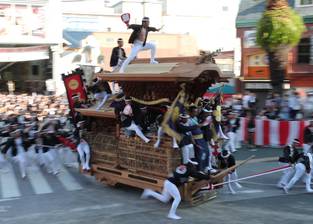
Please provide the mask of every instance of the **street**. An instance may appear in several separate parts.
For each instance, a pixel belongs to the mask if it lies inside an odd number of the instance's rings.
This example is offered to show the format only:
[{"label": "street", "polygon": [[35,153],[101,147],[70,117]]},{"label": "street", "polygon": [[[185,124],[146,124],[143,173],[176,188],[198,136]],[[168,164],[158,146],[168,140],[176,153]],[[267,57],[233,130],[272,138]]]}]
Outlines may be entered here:
[{"label": "street", "polygon": [[[275,186],[281,173],[277,173],[240,182],[244,187],[238,190],[236,195],[229,194],[226,188],[220,189],[216,199],[196,207],[189,207],[181,203],[177,213],[184,218],[178,221],[169,220],[166,217],[170,204],[165,205],[153,199],[140,200],[141,190],[122,186],[115,188],[108,187],[98,183],[91,177],[79,174],[76,168],[63,168],[61,173],[57,176],[53,176],[35,167],[28,167],[28,177],[24,180],[19,176],[15,166],[0,170],[1,177],[0,192],[0,223],[11,224],[75,224],[79,223],[106,224],[124,224],[147,223],[151,224],[190,223],[253,223],[257,224],[266,223],[312,223],[312,217],[313,195],[306,194],[304,184],[299,182],[287,195]],[[250,163],[244,165],[238,169],[239,178],[255,173],[279,166],[278,162],[274,161],[280,153],[279,149],[260,148],[249,150],[242,149],[234,154],[240,160],[256,154],[256,159]]]}]

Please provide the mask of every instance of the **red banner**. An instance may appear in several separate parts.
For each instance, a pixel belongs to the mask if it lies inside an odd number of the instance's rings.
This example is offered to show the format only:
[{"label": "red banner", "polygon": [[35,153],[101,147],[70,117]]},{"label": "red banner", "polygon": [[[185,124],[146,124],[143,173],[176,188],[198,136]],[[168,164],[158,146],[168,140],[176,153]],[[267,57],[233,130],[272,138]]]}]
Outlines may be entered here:
[{"label": "red banner", "polygon": [[[255,119],[254,144],[260,146],[270,146],[277,147],[284,146],[291,143],[295,138],[299,139],[301,144],[303,143],[304,129],[310,122],[305,120],[289,121],[282,121],[266,119]],[[241,118],[241,125],[237,133],[238,140],[248,142],[248,127],[247,129],[248,121],[246,118]]]},{"label": "red banner", "polygon": [[76,71],[71,74],[67,75],[65,75],[63,74],[62,76],[67,94],[68,101],[69,103],[69,107],[71,111],[72,117],[74,114],[74,101],[72,98],[73,95],[78,95],[80,101],[84,101],[87,100],[87,95],[82,78],[83,73],[79,70]]}]

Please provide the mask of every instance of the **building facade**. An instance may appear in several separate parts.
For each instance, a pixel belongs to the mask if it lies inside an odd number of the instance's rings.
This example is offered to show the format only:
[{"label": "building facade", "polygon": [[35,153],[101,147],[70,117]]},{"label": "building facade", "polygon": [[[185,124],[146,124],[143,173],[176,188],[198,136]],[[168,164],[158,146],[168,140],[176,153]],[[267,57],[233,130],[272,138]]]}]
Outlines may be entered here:
[{"label": "building facade", "polygon": [[59,0],[12,0],[8,1],[0,0],[0,87],[1,91],[7,91],[7,82],[12,80],[15,84],[15,90],[18,92],[45,92],[45,81],[56,77],[57,71],[53,71],[53,56],[55,53],[52,46],[62,43],[62,29],[60,26],[61,17]]},{"label": "building facade", "polygon": [[[160,27],[164,24],[164,28],[159,32],[150,32],[148,40],[157,43],[157,57],[168,57],[191,56],[199,55],[199,50],[234,49],[235,33],[235,19],[239,4],[239,0],[196,0],[192,3],[187,0],[132,0],[104,1],[100,0],[72,1],[62,0],[62,7],[63,29],[63,37],[68,44],[61,55],[59,66],[63,73],[73,69],[78,66],[82,67],[89,78],[93,72],[98,71],[100,66],[104,69],[110,71],[109,62],[112,48],[116,46],[116,42],[119,37],[124,39],[126,54],[130,54],[131,46],[128,42],[131,30],[128,30],[120,17],[122,13],[130,13],[131,17],[131,23],[141,24],[141,21],[144,16],[149,16],[151,26]],[[95,56],[93,61],[86,61],[86,46],[93,52],[97,52],[98,58],[104,59],[101,66]],[[140,52],[137,58],[144,58],[149,57],[150,52]],[[92,46],[89,43],[88,39],[94,39]],[[224,19],[221,23],[221,15]]]},{"label": "building facade", "polygon": [[196,0],[192,1],[186,0],[119,0],[106,4],[101,0],[76,1],[69,1],[63,0],[62,5],[64,30],[73,31],[98,32],[129,32],[121,21],[120,16],[123,13],[131,13],[131,23],[141,23],[142,17],[146,16],[150,17],[151,25],[157,27],[164,26],[160,33],[173,34],[188,34],[195,38],[197,43],[197,48],[205,50],[214,50],[222,48],[223,51],[234,50],[236,38],[235,20],[238,10],[240,0]]},{"label": "building facade", "polygon": [[[263,50],[256,44],[256,26],[259,19],[260,19],[265,8],[266,2],[265,0],[242,0],[240,6],[236,23],[237,33],[237,37],[240,38],[241,50],[241,79],[243,82],[243,89],[257,92],[260,96],[264,96],[268,91],[272,91],[272,87],[270,83],[270,75],[267,56]],[[302,17],[306,26],[306,30],[303,34],[300,43],[289,52],[285,83],[285,89],[294,88],[303,92],[307,91],[313,87],[313,0],[289,0],[289,5],[295,9]]]}]

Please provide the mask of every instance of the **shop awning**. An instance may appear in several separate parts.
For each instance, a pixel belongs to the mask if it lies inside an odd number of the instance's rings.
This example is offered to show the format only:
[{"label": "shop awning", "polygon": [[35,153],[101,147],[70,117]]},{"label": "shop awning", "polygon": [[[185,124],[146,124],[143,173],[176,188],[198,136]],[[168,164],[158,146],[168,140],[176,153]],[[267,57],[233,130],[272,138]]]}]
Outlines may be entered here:
[{"label": "shop awning", "polygon": [[12,47],[0,48],[0,62],[16,62],[29,61],[42,60],[49,59],[49,46],[32,46],[30,47]]},{"label": "shop awning", "polygon": [[235,87],[230,85],[224,84],[219,84],[209,88],[208,91],[210,93],[217,93],[230,94],[234,94],[236,93],[235,88]]},{"label": "shop awning", "polygon": [[93,33],[89,32],[73,31],[72,31],[63,31],[63,39],[64,39],[70,43],[70,48],[80,48],[81,46],[81,41],[85,39],[87,37]]}]

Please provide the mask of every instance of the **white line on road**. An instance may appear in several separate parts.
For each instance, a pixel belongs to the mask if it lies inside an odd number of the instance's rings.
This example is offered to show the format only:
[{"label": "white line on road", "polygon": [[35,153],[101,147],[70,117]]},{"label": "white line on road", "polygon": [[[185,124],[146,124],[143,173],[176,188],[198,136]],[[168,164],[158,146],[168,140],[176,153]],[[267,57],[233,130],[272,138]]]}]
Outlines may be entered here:
[{"label": "white line on road", "polygon": [[44,194],[51,193],[53,192],[51,188],[41,172],[39,168],[35,165],[33,165],[28,171],[27,176],[31,184],[33,189],[36,194]]},{"label": "white line on road", "polygon": [[98,205],[83,207],[74,208],[69,210],[69,212],[83,212],[93,210],[99,210],[113,208],[120,207],[124,204],[117,203],[113,203],[115,204],[105,205]]},{"label": "white line on road", "polygon": [[13,169],[12,165],[9,162],[7,165],[8,170],[6,171],[8,172],[0,173],[0,181],[2,193],[2,198],[7,198],[20,197],[21,195],[20,191],[18,187],[17,181]]},{"label": "white line on road", "polygon": [[69,191],[79,190],[82,189],[81,185],[75,180],[69,172],[68,170],[63,167],[61,167],[60,172],[57,176],[57,177],[64,187]]},{"label": "white line on road", "polygon": [[10,207],[12,206],[0,206],[0,213],[8,212],[8,209],[12,208]]},{"label": "white line on road", "polygon": [[243,191],[238,191],[238,193],[251,194],[258,193],[262,193],[265,191],[261,190],[241,190]]},{"label": "white line on road", "polygon": [[18,197],[16,198],[10,198],[4,199],[0,199],[0,203],[3,202],[11,201],[21,199]]},{"label": "white line on road", "polygon": [[[64,217],[65,215],[69,215],[73,214],[73,217],[75,217],[75,213],[80,213],[85,211],[98,210],[115,209],[119,207],[125,206],[125,204],[119,203],[113,203],[115,204],[103,205],[96,205],[83,207],[79,207],[71,209],[66,210],[62,209],[54,210],[50,210],[46,212],[35,213],[23,214],[19,214],[5,218],[0,218],[1,223],[5,223],[9,222],[12,223],[16,223],[21,222],[27,220],[27,221],[32,220],[30,221],[42,219],[44,217],[49,217],[52,215],[55,217]],[[77,221],[75,222],[68,221],[67,223],[78,223]],[[61,222],[53,222],[56,223],[65,223],[60,221]]]}]

